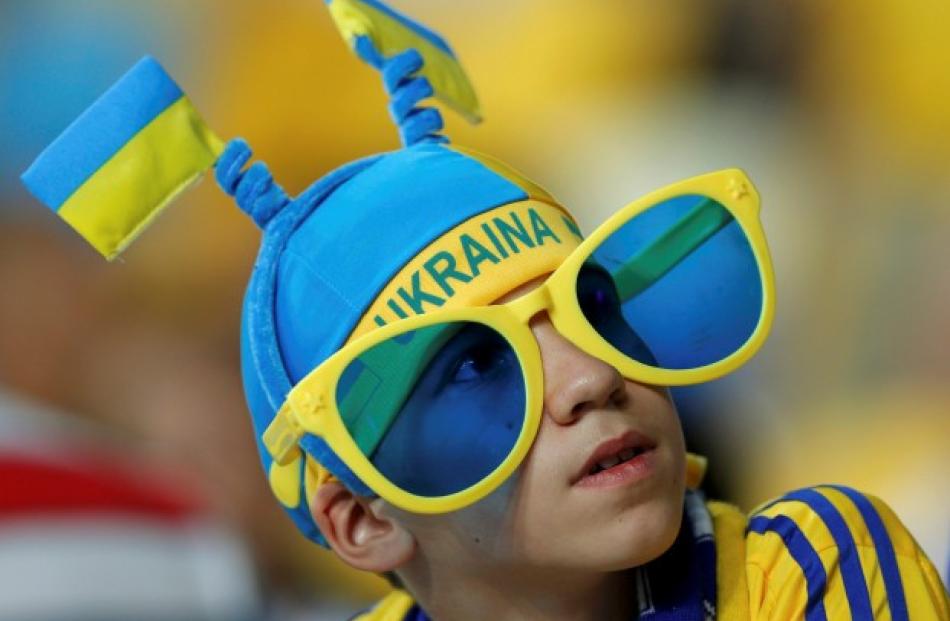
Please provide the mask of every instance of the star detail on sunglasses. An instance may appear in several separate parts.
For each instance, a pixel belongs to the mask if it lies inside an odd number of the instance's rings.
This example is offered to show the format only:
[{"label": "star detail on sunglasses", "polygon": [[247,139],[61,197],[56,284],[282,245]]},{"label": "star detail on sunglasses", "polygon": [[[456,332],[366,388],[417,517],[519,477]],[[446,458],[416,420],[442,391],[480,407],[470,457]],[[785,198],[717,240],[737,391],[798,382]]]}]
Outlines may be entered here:
[{"label": "star detail on sunglasses", "polygon": [[303,390],[299,391],[294,391],[291,396],[292,404],[294,408],[298,413],[305,414],[313,414],[327,408],[326,400],[323,394],[319,393],[315,395],[308,391]]},{"label": "star detail on sunglasses", "polygon": [[728,190],[731,196],[736,201],[749,195],[749,190],[748,186],[745,182],[735,179],[731,179],[728,184]]}]

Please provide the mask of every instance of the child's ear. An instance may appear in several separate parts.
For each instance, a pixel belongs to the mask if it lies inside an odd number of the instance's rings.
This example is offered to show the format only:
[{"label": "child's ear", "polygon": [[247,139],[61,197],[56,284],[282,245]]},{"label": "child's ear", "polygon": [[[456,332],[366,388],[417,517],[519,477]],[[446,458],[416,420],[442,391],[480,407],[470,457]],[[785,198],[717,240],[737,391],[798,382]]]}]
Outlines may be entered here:
[{"label": "child's ear", "polygon": [[310,509],[315,520],[327,542],[340,558],[355,568],[376,572],[393,571],[411,558],[415,550],[415,538],[400,522],[379,513],[374,505],[376,501],[355,495],[338,481],[327,481],[319,487]]}]

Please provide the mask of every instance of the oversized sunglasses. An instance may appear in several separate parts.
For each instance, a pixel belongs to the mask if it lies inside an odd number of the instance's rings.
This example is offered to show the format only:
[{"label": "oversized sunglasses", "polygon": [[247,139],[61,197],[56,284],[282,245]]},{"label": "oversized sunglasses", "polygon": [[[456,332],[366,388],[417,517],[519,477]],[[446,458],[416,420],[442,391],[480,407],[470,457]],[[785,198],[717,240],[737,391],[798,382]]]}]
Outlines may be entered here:
[{"label": "oversized sunglasses", "polygon": [[320,437],[362,482],[393,505],[419,514],[454,511],[478,501],[505,481],[525,458],[535,438],[542,417],[543,375],[539,348],[528,322],[544,310],[559,333],[586,353],[615,367],[625,378],[650,385],[683,385],[713,380],[739,367],[759,349],[769,331],[774,309],[774,280],[770,257],[759,217],[759,196],[744,171],[729,169],[684,180],[653,192],[627,205],[601,225],[539,286],[509,303],[431,312],[388,324],[352,341],[312,371],[293,388],[262,438],[275,463],[270,479],[276,495],[290,505],[299,491],[301,450],[298,443],[305,432]]}]

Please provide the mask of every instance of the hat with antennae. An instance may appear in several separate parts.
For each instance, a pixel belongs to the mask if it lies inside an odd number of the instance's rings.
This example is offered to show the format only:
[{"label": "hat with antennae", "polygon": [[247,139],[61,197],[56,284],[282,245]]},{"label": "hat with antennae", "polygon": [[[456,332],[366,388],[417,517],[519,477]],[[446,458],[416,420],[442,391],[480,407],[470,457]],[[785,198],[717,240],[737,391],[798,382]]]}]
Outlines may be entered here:
[{"label": "hat with antennae", "polygon": [[307,506],[318,486],[333,476],[358,494],[373,494],[318,437],[307,434],[292,437],[289,447],[278,448],[272,440],[281,423],[275,416],[293,386],[346,342],[386,323],[436,308],[489,303],[522,283],[553,270],[578,244],[581,236],[573,219],[547,192],[497,160],[448,143],[438,109],[418,105],[430,95],[474,123],[481,119],[476,96],[453,51],[437,34],[375,0],[329,0],[328,8],[341,33],[360,58],[380,71],[404,148],[352,162],[323,176],[296,197],[288,197],[262,162],[250,163],[252,151],[241,138],[225,144],[210,131],[182,91],[153,58],[143,58],[46,149],[22,176],[27,187],[109,259],[116,257],[166,205],[214,165],[217,182],[263,231],[261,246],[245,296],[241,330],[241,372],[262,461],[275,494],[302,532],[325,545]]}]

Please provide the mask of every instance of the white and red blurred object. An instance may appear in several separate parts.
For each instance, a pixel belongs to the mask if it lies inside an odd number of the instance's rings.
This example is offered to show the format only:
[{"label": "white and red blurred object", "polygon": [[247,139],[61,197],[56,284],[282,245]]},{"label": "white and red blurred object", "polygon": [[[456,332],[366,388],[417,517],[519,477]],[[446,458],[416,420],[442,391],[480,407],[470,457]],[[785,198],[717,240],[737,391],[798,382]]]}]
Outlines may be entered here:
[{"label": "white and red blurred object", "polygon": [[238,620],[262,617],[261,597],[249,555],[241,541],[209,518],[199,502],[153,472],[144,473],[130,457],[89,441],[89,432],[69,433],[70,423],[64,418],[14,400],[0,391],[0,619],[98,619],[153,619]]}]

